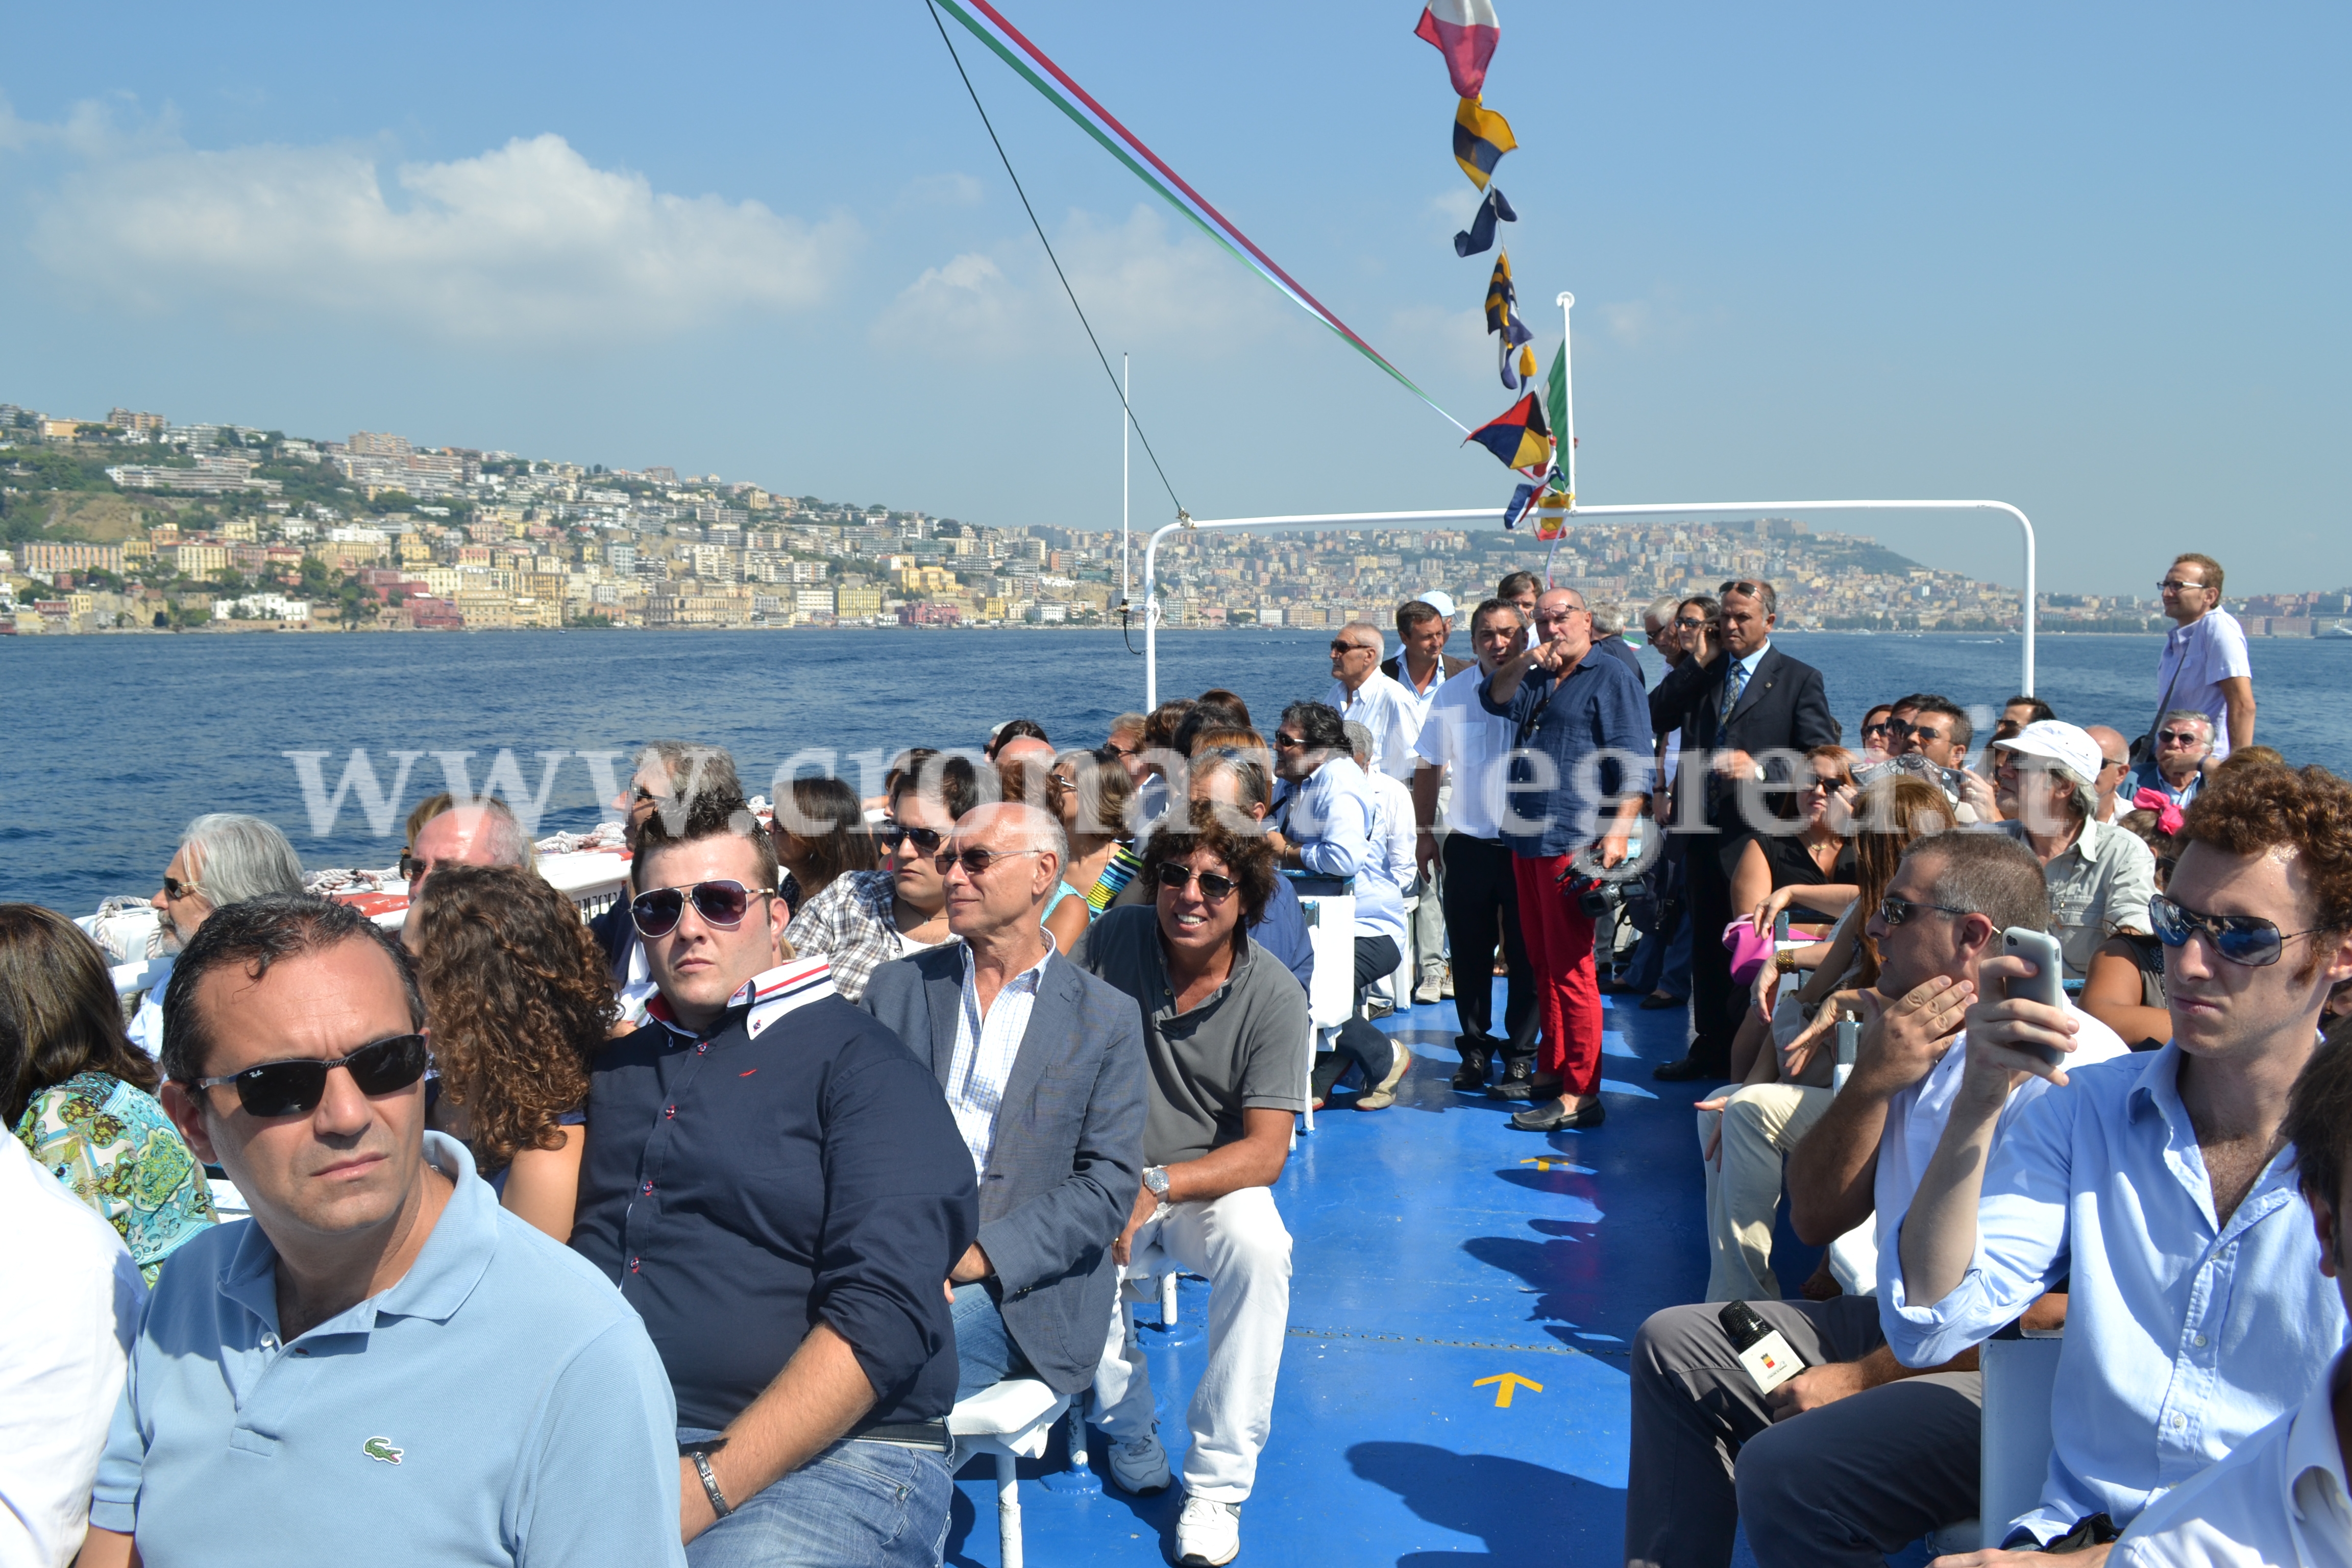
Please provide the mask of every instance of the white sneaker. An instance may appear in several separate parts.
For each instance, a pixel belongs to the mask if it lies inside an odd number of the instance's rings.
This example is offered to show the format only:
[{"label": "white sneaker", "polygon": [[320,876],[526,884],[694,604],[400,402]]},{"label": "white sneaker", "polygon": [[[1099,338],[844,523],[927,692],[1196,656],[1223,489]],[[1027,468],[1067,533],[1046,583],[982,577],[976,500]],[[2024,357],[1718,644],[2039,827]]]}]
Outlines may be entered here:
[{"label": "white sneaker", "polygon": [[1151,1496],[1165,1491],[1171,1483],[1171,1475],[1164,1450],[1154,1433],[1111,1444],[1108,1458],[1111,1477],[1122,1489],[1135,1496]]},{"label": "white sneaker", "polygon": [[1188,1494],[1178,1522],[1176,1535],[1177,1561],[1181,1564],[1215,1568],[1232,1562],[1239,1552],[1238,1506]]},{"label": "white sneaker", "polygon": [[1438,975],[1431,975],[1421,980],[1412,994],[1412,1000],[1417,1005],[1433,1004],[1443,999],[1443,983]]}]

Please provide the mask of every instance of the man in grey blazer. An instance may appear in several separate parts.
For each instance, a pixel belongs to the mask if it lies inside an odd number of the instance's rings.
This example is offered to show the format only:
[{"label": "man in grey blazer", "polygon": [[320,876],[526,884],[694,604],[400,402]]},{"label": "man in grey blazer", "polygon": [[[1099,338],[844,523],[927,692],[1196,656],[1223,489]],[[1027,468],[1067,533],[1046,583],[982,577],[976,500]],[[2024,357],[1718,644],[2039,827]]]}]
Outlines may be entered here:
[{"label": "man in grey blazer", "polygon": [[1110,1247],[1127,1223],[1140,1180],[1149,1088],[1140,1021],[1133,999],[1055,953],[1041,918],[1069,857],[1061,826],[1034,807],[1005,802],[973,808],[939,849],[949,928],[961,940],[877,967],[863,997],[863,1007],[932,1063],[980,1177],[980,1236],[950,1270],[960,1371],[958,1400],[1010,1376],[1034,1375],[1065,1394],[1087,1388],[1099,1362],[1118,1279]]}]

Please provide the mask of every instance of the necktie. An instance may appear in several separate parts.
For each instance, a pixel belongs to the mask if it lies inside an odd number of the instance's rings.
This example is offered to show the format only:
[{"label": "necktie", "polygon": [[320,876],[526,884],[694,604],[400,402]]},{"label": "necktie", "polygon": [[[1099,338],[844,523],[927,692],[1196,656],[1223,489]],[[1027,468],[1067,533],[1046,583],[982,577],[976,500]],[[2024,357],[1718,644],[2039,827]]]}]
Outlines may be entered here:
[{"label": "necktie", "polygon": [[1734,662],[1727,675],[1722,706],[1720,710],[1718,730],[1727,725],[1748,680],[1748,671],[1743,663]]}]

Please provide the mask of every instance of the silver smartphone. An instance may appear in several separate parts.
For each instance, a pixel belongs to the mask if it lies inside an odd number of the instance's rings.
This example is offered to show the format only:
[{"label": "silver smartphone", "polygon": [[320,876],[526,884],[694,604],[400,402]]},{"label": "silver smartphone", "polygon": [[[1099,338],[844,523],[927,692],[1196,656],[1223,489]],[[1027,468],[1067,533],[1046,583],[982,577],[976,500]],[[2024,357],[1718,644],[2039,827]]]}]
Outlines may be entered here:
[{"label": "silver smartphone", "polygon": [[[2026,999],[2063,1010],[2065,1006],[2063,952],[2057,939],[2046,932],[2014,927],[2005,929],[2001,936],[2004,955],[2026,960],[2035,965],[2036,973],[2032,976],[2010,978],[2003,983],[2003,996]],[[2042,1058],[2051,1067],[2062,1067],[2067,1053],[2050,1047],[2021,1046],[2017,1048]]]}]

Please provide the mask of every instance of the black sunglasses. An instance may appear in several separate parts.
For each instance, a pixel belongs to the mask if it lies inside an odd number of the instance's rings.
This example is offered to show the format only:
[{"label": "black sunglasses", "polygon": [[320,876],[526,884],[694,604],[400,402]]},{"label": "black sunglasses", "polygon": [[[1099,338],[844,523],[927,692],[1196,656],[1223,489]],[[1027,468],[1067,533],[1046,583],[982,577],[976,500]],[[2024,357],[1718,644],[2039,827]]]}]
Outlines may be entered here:
[{"label": "black sunglasses", "polygon": [[373,1098],[405,1089],[424,1076],[431,1056],[423,1034],[407,1034],[369,1044],[343,1058],[329,1059],[307,1058],[262,1064],[236,1074],[195,1080],[199,1090],[233,1083],[244,1110],[258,1118],[273,1118],[309,1112],[323,1100],[329,1070],[345,1068],[361,1093]]},{"label": "black sunglasses", "polygon": [[1191,867],[1173,861],[1162,861],[1156,868],[1158,886],[1164,890],[1181,891],[1197,877],[1201,896],[1204,901],[1213,904],[1220,903],[1232,895],[1237,885],[1234,879],[1218,873],[1203,871],[1196,873]]},{"label": "black sunglasses", "polygon": [[1044,850],[1034,848],[1008,851],[992,851],[985,848],[975,847],[955,852],[940,853],[933,858],[933,866],[943,878],[952,867],[961,864],[967,876],[975,879],[983,875],[999,859],[1043,854]]},{"label": "black sunglasses", "polygon": [[168,901],[177,902],[200,891],[200,884],[191,882],[184,883],[167,875],[162,879],[162,888]]},{"label": "black sunglasses", "polygon": [[1954,907],[1917,902],[1890,893],[1883,897],[1877,910],[1878,918],[1889,929],[1902,926],[1923,911],[1932,910],[1957,917],[1973,912]]},{"label": "black sunglasses", "polygon": [[890,825],[876,830],[875,837],[886,853],[896,853],[903,842],[911,839],[919,854],[929,856],[937,852],[945,836],[937,830]]},{"label": "black sunglasses", "polygon": [[2277,963],[2286,941],[2315,934],[2318,929],[2283,934],[2275,922],[2262,917],[2244,915],[2211,915],[2191,910],[2161,894],[2150,898],[2149,910],[2154,934],[2166,947],[2184,947],[2192,934],[2204,933],[2223,959],[2243,966],[2261,967]]},{"label": "black sunglasses", "polygon": [[1305,741],[1298,736],[1277,731],[1272,738],[1274,746],[1279,750],[1299,749],[1305,745]]},{"label": "black sunglasses", "polygon": [[768,891],[756,894],[733,879],[717,879],[685,886],[651,889],[636,896],[629,905],[632,921],[641,936],[651,940],[668,935],[678,925],[689,897],[699,917],[707,924],[730,931],[738,928],[745,918],[751,898],[773,896]]}]

